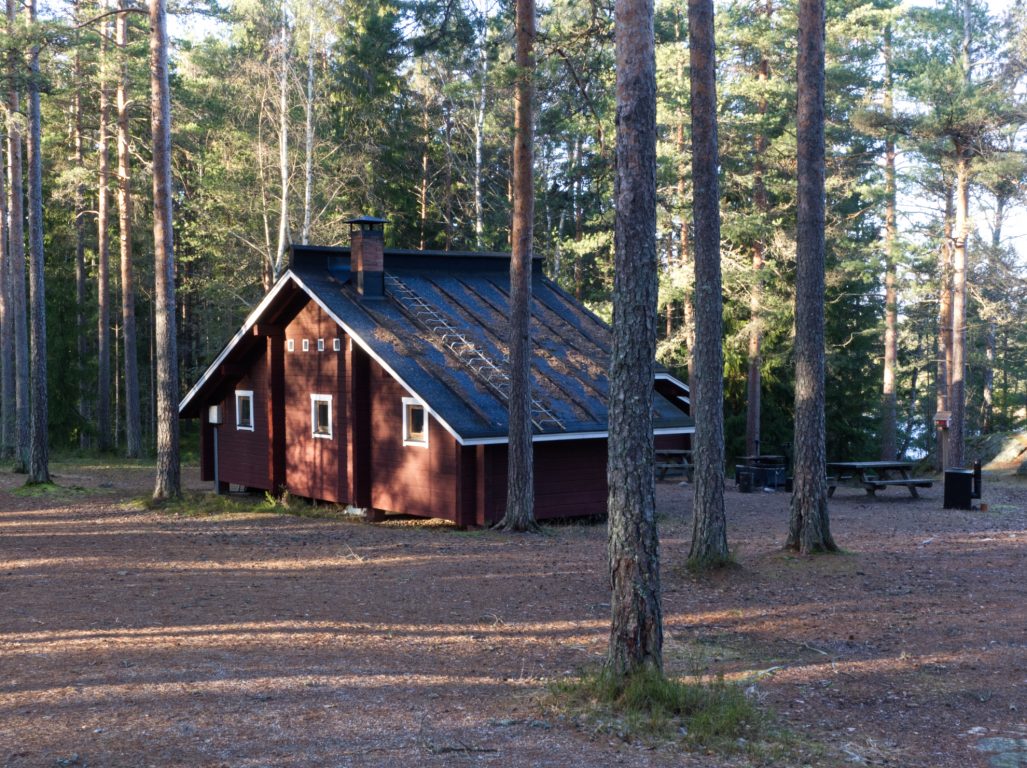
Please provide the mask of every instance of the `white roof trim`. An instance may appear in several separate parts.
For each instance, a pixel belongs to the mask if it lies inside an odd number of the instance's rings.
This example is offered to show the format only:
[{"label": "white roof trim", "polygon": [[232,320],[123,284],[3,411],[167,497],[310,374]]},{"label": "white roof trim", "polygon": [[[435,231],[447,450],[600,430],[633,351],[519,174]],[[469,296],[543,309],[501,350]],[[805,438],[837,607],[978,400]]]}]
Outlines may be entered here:
[{"label": "white roof trim", "polygon": [[[684,392],[690,393],[690,389],[688,385],[672,375],[665,372],[660,372],[655,375],[655,379],[660,380],[667,380],[672,382],[679,386]],[[681,400],[690,405],[690,397],[684,396],[678,396]]]},{"label": "white roof trim", "polygon": [[[592,439],[607,439],[609,434],[607,430],[588,432],[541,434],[532,435],[532,443]],[[509,438],[505,436],[483,438],[472,438],[462,441],[461,445],[499,445],[509,443]],[[654,436],[682,434],[694,434],[695,427],[669,427],[654,429]]]},{"label": "white roof trim", "polygon": [[[508,436],[465,439],[432,409],[423,398],[398,375],[387,363],[376,354],[358,334],[340,318],[291,270],[287,270],[267,295],[247,317],[242,327],[201,377],[180,402],[179,413],[183,410],[239,342],[247,335],[262,313],[291,279],[373,359],[413,397],[420,401],[428,412],[461,446],[508,444]],[[543,442],[608,438],[608,431],[544,434],[533,435],[532,442]],[[656,428],[653,435],[694,434],[694,427]],[[687,390],[687,386],[669,374],[659,373],[655,377],[670,379]]]},{"label": "white roof trim", "polygon": [[259,317],[267,307],[281,291],[288,280],[291,273],[287,271],[251,313],[247,317],[242,327],[229,342],[212,364],[208,368],[203,375],[182,399],[179,405],[179,414],[184,409],[240,341],[248,334]]}]

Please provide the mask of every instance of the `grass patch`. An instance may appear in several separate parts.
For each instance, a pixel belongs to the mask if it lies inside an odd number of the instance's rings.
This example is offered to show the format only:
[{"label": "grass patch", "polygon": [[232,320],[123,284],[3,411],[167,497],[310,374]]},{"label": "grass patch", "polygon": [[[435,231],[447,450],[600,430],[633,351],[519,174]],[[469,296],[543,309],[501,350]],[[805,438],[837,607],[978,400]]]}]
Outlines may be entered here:
[{"label": "grass patch", "polygon": [[87,493],[89,490],[81,486],[61,486],[51,482],[44,483],[29,483],[16,488],[11,491],[11,495],[27,498],[56,497]]},{"label": "grass patch", "polygon": [[741,685],[729,683],[720,678],[709,680],[696,675],[684,680],[666,677],[658,671],[648,669],[622,680],[603,671],[589,672],[577,678],[553,682],[545,704],[558,714],[591,731],[615,736],[627,742],[638,740],[646,743],[683,745],[693,750],[732,754],[742,753],[765,764],[785,765],[801,751],[795,737],[775,724],[772,717],[760,708]]},{"label": "grass patch", "polygon": [[220,495],[200,492],[187,492],[177,499],[155,500],[151,496],[141,500],[142,505],[147,509],[191,517],[211,517],[236,514],[271,513],[282,512],[281,508],[265,499],[254,497],[241,497],[224,494]]}]

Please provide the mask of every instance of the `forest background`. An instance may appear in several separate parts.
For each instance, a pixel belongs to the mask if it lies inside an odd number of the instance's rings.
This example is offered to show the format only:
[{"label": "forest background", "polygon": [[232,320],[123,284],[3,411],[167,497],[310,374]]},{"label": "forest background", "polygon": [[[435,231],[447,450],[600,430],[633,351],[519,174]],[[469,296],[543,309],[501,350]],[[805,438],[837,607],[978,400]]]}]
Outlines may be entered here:
[{"label": "forest background", "polygon": [[[284,267],[287,242],[346,245],[349,216],[364,213],[388,217],[387,243],[393,247],[468,250],[510,250],[513,82],[512,3],[244,0],[227,7],[180,5],[171,62],[174,221],[181,389],[194,382]],[[966,434],[1022,428],[1027,416],[1027,267],[1014,242],[1027,193],[1026,121],[1027,11],[1018,3],[996,14],[975,0],[918,6],[834,0],[827,5],[827,443],[829,457],[918,456],[935,452],[934,414],[946,405],[946,322],[959,210],[957,175],[961,166],[969,177],[966,355]],[[40,42],[50,442],[56,448],[126,449],[126,426],[139,424],[143,451],[152,450],[156,425],[147,32],[143,14],[104,15],[114,5],[82,1],[45,7],[38,27],[19,18],[4,31],[9,76],[29,40]],[[747,414],[755,413],[761,451],[781,452],[792,438],[792,358],[795,243],[795,4],[790,1],[720,2],[717,24],[724,320],[726,454],[747,453]],[[612,3],[555,0],[541,6],[536,50],[535,245],[548,274],[604,318],[609,318],[613,260],[614,98]],[[658,246],[660,257],[660,361],[685,379],[692,326],[691,199],[686,6],[661,0],[656,9],[658,84]],[[139,420],[125,413],[138,360]],[[139,327],[126,349],[126,304]],[[7,108],[6,133],[25,117]],[[118,193],[133,201],[120,215],[113,209]],[[111,266],[116,243],[122,269]]]}]

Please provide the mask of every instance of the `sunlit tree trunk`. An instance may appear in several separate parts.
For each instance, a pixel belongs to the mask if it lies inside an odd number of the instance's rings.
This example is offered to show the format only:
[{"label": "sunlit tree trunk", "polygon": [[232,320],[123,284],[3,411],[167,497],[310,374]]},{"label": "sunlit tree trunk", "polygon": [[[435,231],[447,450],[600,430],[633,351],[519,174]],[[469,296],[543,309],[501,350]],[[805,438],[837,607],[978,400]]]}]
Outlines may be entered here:
[{"label": "sunlit tree trunk", "polygon": [[[29,130],[27,146],[28,162],[28,204],[31,329],[31,409],[29,483],[50,483],[48,443],[47,349],[42,189],[42,152],[40,90],[39,43],[34,40],[30,49],[29,86]],[[33,36],[38,36],[36,0],[28,0],[28,10]]]},{"label": "sunlit tree trunk", "polygon": [[[116,41],[119,57],[119,74],[116,99],[117,105],[118,204],[122,313],[122,329],[124,352],[124,375],[126,455],[130,458],[141,456],[142,449],[139,380],[138,372],[134,272],[132,260],[132,208],[131,183],[127,47],[128,41],[128,13],[120,13],[116,20]],[[127,0],[120,0],[119,6],[123,11],[128,7]]]},{"label": "sunlit tree trunk", "polygon": [[533,176],[533,92],[534,62],[533,47],[536,28],[534,0],[516,0],[516,67],[513,184],[512,256],[510,270],[510,353],[509,426],[507,504],[504,516],[498,525],[506,530],[525,531],[535,529],[531,397],[531,354],[530,311],[532,299],[531,272],[532,268],[534,199]]},{"label": "sunlit tree trunk", "polygon": [[307,57],[307,74],[305,108],[305,140],[304,209],[301,239],[302,244],[308,244],[310,235],[312,210],[313,166],[314,145],[315,77],[314,60],[315,20],[314,9],[310,7],[309,35]]},{"label": "sunlit tree trunk", "polygon": [[99,126],[97,144],[98,168],[97,242],[97,383],[96,422],[97,446],[101,451],[109,450],[111,442],[111,389],[110,384],[111,364],[109,266],[109,134],[110,104],[107,45],[106,41],[109,36],[109,25],[104,22],[100,50],[99,73]]},{"label": "sunlit tree trunk", "polygon": [[486,112],[487,80],[488,73],[487,22],[480,39],[479,62],[480,69],[479,74],[480,80],[474,128],[475,160],[473,185],[474,199],[476,248],[480,249],[484,247],[484,218],[482,186],[484,140],[484,131]]},{"label": "sunlit tree trunk", "polygon": [[[943,226],[943,238],[939,274],[939,350],[936,381],[936,412],[948,411],[950,403],[950,373],[952,365],[952,283],[953,245],[954,193],[953,185],[946,180],[945,189],[945,216]],[[952,464],[947,455],[948,448],[945,430],[938,428],[936,435],[938,471]]]},{"label": "sunlit tree trunk", "polygon": [[[750,301],[750,317],[748,349],[746,432],[746,453],[753,456],[760,453],[761,432],[762,358],[762,273],[766,250],[766,245],[762,233],[753,244],[752,266],[754,275]],[[760,124],[754,143],[754,202],[762,227],[767,227],[766,217],[769,211],[768,199],[764,177],[765,170],[763,157],[766,151],[767,141],[763,123],[767,110],[767,99],[764,91],[769,77],[769,60],[764,53],[759,62],[757,79],[760,92],[757,108]],[[769,21],[773,9],[772,2],[767,1],[764,12]]]},{"label": "sunlit tree trunk", "polygon": [[[15,471],[21,473],[29,472],[30,446],[30,410],[28,316],[26,302],[23,159],[20,121],[15,120],[8,123],[8,145],[9,231],[10,287],[12,298],[10,310],[13,315],[14,337],[16,432]],[[18,86],[24,76],[23,62],[18,47],[12,46],[7,52],[8,91],[7,96],[8,115],[20,115],[20,96]],[[17,0],[7,0],[6,9],[8,34],[13,37],[17,19]]]},{"label": "sunlit tree trunk", "polygon": [[610,639],[606,665],[608,672],[620,678],[647,668],[662,669],[662,611],[660,601],[659,545],[655,513],[654,448],[652,414],[657,306],[656,211],[656,95],[653,0],[617,0],[615,7],[616,86],[615,255],[613,307],[613,344],[610,368],[608,466],[608,563],[612,586]]},{"label": "sunlit tree trunk", "polygon": [[[78,411],[81,422],[79,433],[79,447],[85,449],[90,445],[89,415],[88,379],[86,374],[89,351],[86,324],[87,278],[85,259],[85,220],[87,213],[85,205],[85,184],[80,181],[75,185],[74,200],[75,264],[76,296],[76,323],[79,387]],[[74,115],[74,134],[73,139],[76,170],[81,174],[85,173],[82,103],[81,89],[84,84],[79,44],[75,46],[74,69],[75,87],[72,99]],[[80,3],[76,2],[75,20],[79,20]]]},{"label": "sunlit tree trunk", "polygon": [[166,0],[150,0],[149,9],[151,34],[150,44],[152,162],[154,223],[155,316],[157,458],[154,499],[174,498],[181,495],[180,482],[178,399],[178,364],[177,357],[171,181],[170,100],[167,59]]},{"label": "sunlit tree trunk", "polygon": [[692,159],[695,286],[694,292],[695,327],[694,368],[692,373],[691,412],[696,425],[693,437],[694,491],[692,538],[688,561],[692,568],[705,568],[723,563],[728,557],[724,503],[724,480],[722,283],[720,260],[720,228],[716,83],[713,0],[688,0],[692,135]]},{"label": "sunlit tree trunk", "polygon": [[955,210],[955,225],[952,268],[952,360],[949,372],[950,382],[949,386],[951,419],[949,433],[949,444],[948,461],[950,466],[961,467],[964,463],[965,437],[965,374],[966,370],[965,353],[966,340],[967,254],[967,244],[969,232],[969,151],[966,147],[957,147]]},{"label": "sunlit tree trunk", "polygon": [[281,198],[277,247],[273,270],[272,280],[276,281],[285,269],[286,253],[289,243],[289,218],[288,207],[289,185],[288,142],[288,119],[289,115],[288,100],[289,61],[288,53],[289,43],[287,3],[282,0],[279,75],[279,165]]},{"label": "sunlit tree trunk", "polygon": [[825,337],[824,314],[825,282],[825,154],[824,129],[824,0],[799,0],[797,141],[798,145],[797,251],[795,315],[795,447],[794,482],[787,547],[806,554],[837,549],[830,532],[827,499],[825,429]]},{"label": "sunlit tree trunk", "polygon": [[885,79],[884,108],[887,134],[885,138],[885,206],[884,237],[885,279],[884,348],[880,450],[880,457],[884,460],[895,460],[897,456],[897,404],[896,381],[897,349],[897,303],[895,238],[896,240],[896,148],[891,126],[893,114],[892,40],[891,25],[885,27],[884,48]]}]

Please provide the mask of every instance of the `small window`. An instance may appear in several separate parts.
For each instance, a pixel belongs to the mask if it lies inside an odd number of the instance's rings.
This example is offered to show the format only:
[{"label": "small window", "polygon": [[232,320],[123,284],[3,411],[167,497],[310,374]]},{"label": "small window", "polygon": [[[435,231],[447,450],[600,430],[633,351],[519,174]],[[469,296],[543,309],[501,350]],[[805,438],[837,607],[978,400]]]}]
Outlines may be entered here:
[{"label": "small window", "polygon": [[294,352],[295,348],[295,340],[293,339],[288,339],[287,342],[287,351],[290,352]]},{"label": "small window", "polygon": [[243,430],[254,431],[253,401],[253,391],[248,391],[236,390],[235,395],[236,423],[238,430]]},{"label": "small window", "polygon": [[331,439],[333,435],[332,426],[332,395],[311,395],[311,404],[312,436],[318,438]]},{"label": "small window", "polygon": [[333,341],[333,351],[337,352],[341,351],[341,339],[335,338]]},{"label": "small window", "polygon": [[302,344],[302,349],[304,352],[308,352],[310,347],[308,339],[303,339]]},{"label": "small window", "polygon": [[414,398],[403,398],[403,444],[409,446],[428,446],[428,430],[427,413],[423,404]]},{"label": "small window", "polygon": [[322,352],[325,351],[325,343],[324,339],[318,339],[317,344],[317,348],[318,352]]}]

